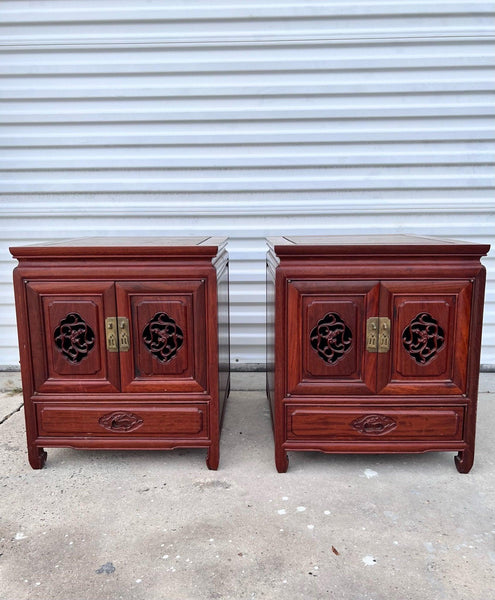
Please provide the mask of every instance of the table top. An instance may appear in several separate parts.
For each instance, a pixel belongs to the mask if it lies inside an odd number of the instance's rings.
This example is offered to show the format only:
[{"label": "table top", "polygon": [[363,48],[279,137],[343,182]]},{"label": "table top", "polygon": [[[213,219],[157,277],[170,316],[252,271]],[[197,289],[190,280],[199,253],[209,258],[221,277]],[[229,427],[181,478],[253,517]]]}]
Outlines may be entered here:
[{"label": "table top", "polygon": [[272,237],[267,238],[267,242],[279,256],[285,255],[326,254],[420,254],[458,254],[485,255],[491,247],[487,244],[478,244],[469,242],[436,237],[397,234],[393,235],[357,235],[335,236],[294,236]]},{"label": "table top", "polygon": [[144,255],[151,256],[155,255],[164,256],[215,256],[218,252],[227,242],[227,238],[204,236],[191,236],[169,237],[162,236],[150,237],[129,237],[90,237],[51,241],[27,246],[13,247],[9,248],[15,258],[25,257],[86,256],[117,256]]}]

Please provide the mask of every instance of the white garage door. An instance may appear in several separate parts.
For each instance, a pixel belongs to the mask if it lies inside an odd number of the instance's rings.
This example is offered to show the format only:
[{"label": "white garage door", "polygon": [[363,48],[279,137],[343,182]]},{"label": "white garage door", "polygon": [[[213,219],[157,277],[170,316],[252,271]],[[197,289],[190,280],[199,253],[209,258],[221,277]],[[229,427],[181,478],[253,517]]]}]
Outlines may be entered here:
[{"label": "white garage door", "polygon": [[[7,247],[55,238],[95,235],[219,234],[231,236],[232,361],[241,369],[261,367],[264,361],[264,236],[284,234],[384,233],[403,232],[445,236],[495,244],[495,7],[493,2],[445,1],[280,1],[262,2],[122,0],[8,0],[0,2],[0,366],[13,368],[18,362],[11,275],[14,264]],[[482,362],[495,367],[495,252],[486,261],[488,280]]]}]

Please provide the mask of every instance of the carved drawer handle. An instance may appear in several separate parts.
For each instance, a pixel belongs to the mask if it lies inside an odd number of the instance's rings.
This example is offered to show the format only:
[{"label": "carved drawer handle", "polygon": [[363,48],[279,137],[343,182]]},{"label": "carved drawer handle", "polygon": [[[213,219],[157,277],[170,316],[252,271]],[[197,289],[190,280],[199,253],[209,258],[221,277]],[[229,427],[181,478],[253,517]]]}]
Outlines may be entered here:
[{"label": "carved drawer handle", "polygon": [[367,422],[363,424],[363,428],[366,433],[378,433],[383,431],[385,426],[383,423],[377,422]]},{"label": "carved drawer handle", "polygon": [[351,424],[352,427],[361,433],[372,435],[380,435],[389,432],[397,427],[397,421],[386,415],[372,414],[374,415],[368,415],[355,419]]},{"label": "carved drawer handle", "polygon": [[129,432],[135,430],[143,424],[143,419],[134,413],[122,412],[113,412],[102,416],[98,421],[101,426],[110,431],[125,432]]}]

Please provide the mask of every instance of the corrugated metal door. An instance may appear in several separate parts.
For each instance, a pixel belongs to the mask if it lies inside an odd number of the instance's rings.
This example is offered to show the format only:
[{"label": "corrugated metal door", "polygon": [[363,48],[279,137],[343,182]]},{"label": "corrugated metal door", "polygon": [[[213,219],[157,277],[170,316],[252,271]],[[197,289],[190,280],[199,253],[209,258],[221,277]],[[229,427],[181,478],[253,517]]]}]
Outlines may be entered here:
[{"label": "corrugated metal door", "polygon": [[[245,3],[187,1],[172,5],[154,0],[80,0],[6,1],[0,7],[0,366],[16,365],[17,353],[9,245],[84,235],[218,234],[231,236],[232,359],[243,368],[264,363],[264,235],[292,234],[410,232],[494,243],[495,8],[493,2],[334,1]],[[489,257],[486,320],[482,361],[495,366],[495,259]]]}]

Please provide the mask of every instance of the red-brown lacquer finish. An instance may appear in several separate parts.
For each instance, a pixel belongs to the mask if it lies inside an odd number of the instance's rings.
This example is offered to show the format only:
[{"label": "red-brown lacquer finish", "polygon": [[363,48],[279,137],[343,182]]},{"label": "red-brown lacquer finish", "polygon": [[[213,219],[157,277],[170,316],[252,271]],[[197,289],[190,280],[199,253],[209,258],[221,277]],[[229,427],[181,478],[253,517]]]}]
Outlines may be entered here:
[{"label": "red-brown lacquer finish", "polygon": [[170,449],[178,447],[203,447],[208,449],[207,464],[212,470],[218,468],[220,424],[223,406],[229,389],[228,259],[223,238],[87,238],[11,249],[19,264],[14,273],[14,279],[29,458],[32,468],[41,468],[46,460],[45,447],[64,447],[107,449]]},{"label": "red-brown lacquer finish", "polygon": [[280,473],[288,469],[287,451],[315,450],[329,453],[457,451],[456,466],[460,472],[468,472],[473,465],[485,270],[479,259],[488,252],[490,246],[433,238],[400,235],[385,236],[270,238],[267,259],[267,390],[270,400],[274,429],[276,466]]}]

